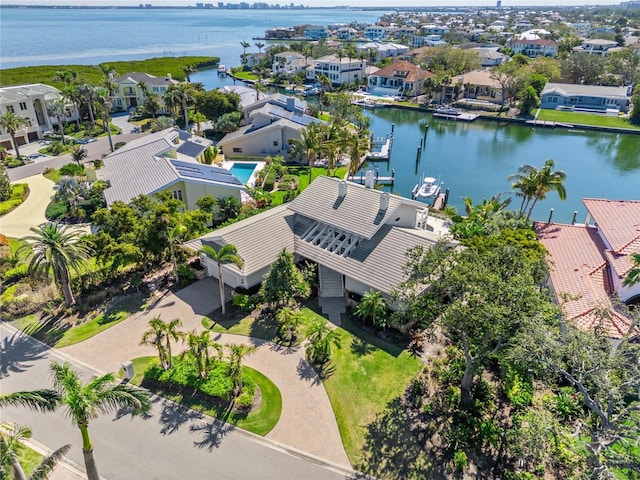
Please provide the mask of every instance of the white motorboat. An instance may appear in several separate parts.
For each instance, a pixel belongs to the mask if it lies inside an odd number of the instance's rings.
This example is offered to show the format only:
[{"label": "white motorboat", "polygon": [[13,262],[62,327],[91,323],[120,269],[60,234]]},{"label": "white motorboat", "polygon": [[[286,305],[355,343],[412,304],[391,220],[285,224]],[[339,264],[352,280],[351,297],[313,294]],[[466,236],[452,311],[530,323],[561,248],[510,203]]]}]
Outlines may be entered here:
[{"label": "white motorboat", "polygon": [[450,107],[438,107],[440,108],[436,108],[434,112],[438,114],[455,116],[460,115],[460,111],[456,108]]},{"label": "white motorboat", "polygon": [[221,65],[223,64],[219,65],[217,69],[219,75],[220,74],[226,74],[227,72],[225,65]]},{"label": "white motorboat", "polygon": [[412,192],[414,198],[429,199],[433,199],[437,198],[441,190],[440,182],[432,177],[424,177],[424,181],[420,184],[416,184]]}]

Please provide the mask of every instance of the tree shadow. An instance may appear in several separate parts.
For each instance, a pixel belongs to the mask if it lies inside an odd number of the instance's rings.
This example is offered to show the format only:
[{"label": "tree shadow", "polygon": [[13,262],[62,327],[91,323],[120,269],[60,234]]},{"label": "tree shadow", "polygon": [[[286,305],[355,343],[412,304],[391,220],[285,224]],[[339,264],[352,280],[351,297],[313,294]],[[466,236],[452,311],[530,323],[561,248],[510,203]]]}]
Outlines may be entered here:
[{"label": "tree shadow", "polygon": [[169,401],[164,401],[162,405],[162,410],[160,416],[160,422],[162,426],[160,433],[164,435],[169,435],[175,433],[183,425],[194,419],[202,419],[204,415],[202,413],[186,408],[179,404]]},{"label": "tree shadow", "polygon": [[375,346],[365,340],[358,337],[352,337],[351,346],[351,351],[356,355],[360,356],[364,356],[373,352],[376,348]]},{"label": "tree shadow", "polygon": [[415,479],[433,479],[446,478],[443,472],[434,466],[433,462],[425,453],[408,428],[403,405],[399,397],[389,402],[384,411],[378,414],[373,422],[366,427],[365,442],[363,449],[363,458],[354,466],[357,470],[373,476],[384,478]]},{"label": "tree shadow", "polygon": [[24,328],[24,333],[52,347],[56,345],[62,338],[65,332],[71,328],[71,324],[62,324],[63,317],[59,314],[54,317],[52,317],[45,321],[41,319],[33,321]]},{"label": "tree shadow", "polygon": [[42,344],[38,342],[34,342],[27,334],[19,331],[13,333],[10,337],[4,337],[0,346],[0,357],[2,360],[0,363],[0,380],[12,373],[18,373],[25,372],[31,365],[31,363],[42,358],[46,352],[47,348]]},{"label": "tree shadow", "polygon": [[231,425],[213,419],[210,421],[190,425],[189,429],[191,433],[201,434],[203,439],[193,442],[195,446],[202,449],[205,448],[209,451],[219,447],[223,437],[235,428]]},{"label": "tree shadow", "polygon": [[301,380],[309,381],[313,385],[319,385],[321,382],[321,378],[317,371],[308,362],[303,359],[300,359],[296,368],[298,374]]}]

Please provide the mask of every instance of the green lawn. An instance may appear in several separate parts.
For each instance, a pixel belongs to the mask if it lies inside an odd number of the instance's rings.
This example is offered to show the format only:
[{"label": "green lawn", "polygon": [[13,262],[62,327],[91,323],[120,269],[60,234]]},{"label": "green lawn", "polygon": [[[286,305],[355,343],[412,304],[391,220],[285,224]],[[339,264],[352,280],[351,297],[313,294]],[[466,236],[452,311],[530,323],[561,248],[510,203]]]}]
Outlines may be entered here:
[{"label": "green lawn", "polygon": [[123,321],[132,314],[142,310],[144,306],[144,301],[141,296],[136,295],[128,298],[116,304],[105,313],[97,316],[85,323],[67,328],[63,328],[57,325],[41,321],[34,315],[30,315],[17,319],[11,323],[20,330],[49,345],[60,348],[81,342]]},{"label": "green lawn", "polygon": [[401,396],[411,380],[421,369],[422,365],[420,361],[398,346],[389,344],[360,329],[344,314],[342,320],[342,327],[338,329],[342,346],[338,349],[334,349],[330,366],[331,374],[323,382],[333,407],[345,449],[353,465],[361,465],[368,454],[375,453],[367,450],[374,445],[394,442],[394,438],[367,438],[371,431],[371,426],[379,416],[384,415],[389,405],[396,399]]},{"label": "green lawn", "polygon": [[555,110],[539,109],[538,120],[552,121],[571,124],[621,128],[634,129],[640,129],[640,127],[630,124],[626,118],[615,116],[610,116],[604,115]]},{"label": "green lawn", "polygon": [[259,77],[253,73],[249,71],[238,71],[233,73],[233,75],[239,79],[255,81],[259,80]]},{"label": "green lawn", "polygon": [[[30,448],[23,444],[21,450],[20,448],[19,461],[27,478],[35,469],[44,458],[45,457],[34,450]],[[60,447],[54,447],[55,449]]]},{"label": "green lawn", "polygon": [[[158,393],[173,401],[259,435],[264,436],[274,428],[280,417],[282,410],[282,399],[280,391],[274,383],[258,371],[245,366],[243,368],[244,373],[251,377],[255,383],[260,388],[262,399],[260,407],[246,415],[230,413],[227,408],[197,399],[188,395],[171,394],[160,391]],[[144,371],[158,363],[158,357],[140,357],[133,360],[135,375],[131,383],[137,385],[141,384]],[[122,371],[119,376],[122,377]]]},{"label": "green lawn", "polygon": [[51,169],[49,170],[44,172],[43,175],[46,178],[57,184],[60,179],[62,176],[59,169]]},{"label": "green lawn", "polygon": [[[215,332],[248,336],[263,339],[269,341],[277,341],[277,325],[273,322],[267,322],[259,320],[249,316],[243,318],[237,321],[219,321],[211,318],[212,314],[202,319],[202,326]],[[305,338],[304,332],[308,326],[317,318],[317,314],[307,307],[302,307],[301,312],[304,319],[303,324],[300,328],[301,338]]]}]

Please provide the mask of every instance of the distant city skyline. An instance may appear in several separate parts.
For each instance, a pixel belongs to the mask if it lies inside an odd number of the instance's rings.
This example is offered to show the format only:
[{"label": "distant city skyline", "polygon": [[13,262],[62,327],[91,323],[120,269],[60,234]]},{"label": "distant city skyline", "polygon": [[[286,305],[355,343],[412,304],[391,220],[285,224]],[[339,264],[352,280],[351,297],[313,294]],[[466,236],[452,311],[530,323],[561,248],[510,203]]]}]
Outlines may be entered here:
[{"label": "distant city skyline", "polygon": [[[402,7],[444,7],[448,6],[495,7],[496,1],[478,0],[360,0],[350,2],[342,0],[294,0],[293,4],[314,7],[332,7],[339,6],[362,7],[379,7],[392,9]],[[143,3],[158,7],[169,6],[195,6],[197,2],[192,0],[0,0],[0,5],[63,5],[86,6],[135,6]],[[620,5],[620,0],[509,0],[502,0],[502,8],[533,6],[567,6]],[[282,1],[256,0],[263,3],[273,4],[288,5],[293,2]],[[239,3],[247,0],[227,0],[222,3]],[[201,3],[212,3],[217,6],[218,1],[202,0]],[[245,2],[250,4],[257,3],[255,0]]]}]

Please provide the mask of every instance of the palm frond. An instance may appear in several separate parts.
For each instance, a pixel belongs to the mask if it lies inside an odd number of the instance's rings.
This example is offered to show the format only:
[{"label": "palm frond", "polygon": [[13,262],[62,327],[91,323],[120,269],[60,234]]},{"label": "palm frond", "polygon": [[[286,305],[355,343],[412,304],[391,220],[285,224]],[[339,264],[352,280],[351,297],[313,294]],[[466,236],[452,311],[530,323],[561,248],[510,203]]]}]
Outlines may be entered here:
[{"label": "palm frond", "polygon": [[70,450],[71,446],[70,444],[66,444],[56,450],[50,455],[45,458],[42,461],[32,473],[29,477],[29,480],[45,480],[48,478],[49,474],[57,464],[62,457]]},{"label": "palm frond", "polygon": [[24,406],[33,410],[38,410],[44,412],[53,411],[59,406],[60,400],[60,396],[58,392],[50,389],[41,389],[41,390],[18,392],[8,394],[0,395],[0,407],[13,406]]}]

